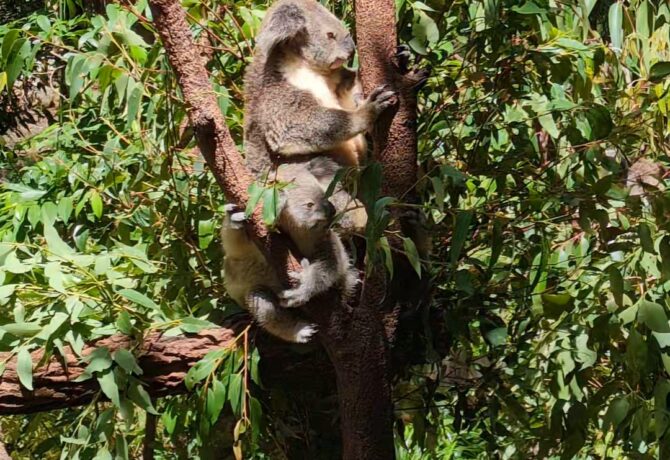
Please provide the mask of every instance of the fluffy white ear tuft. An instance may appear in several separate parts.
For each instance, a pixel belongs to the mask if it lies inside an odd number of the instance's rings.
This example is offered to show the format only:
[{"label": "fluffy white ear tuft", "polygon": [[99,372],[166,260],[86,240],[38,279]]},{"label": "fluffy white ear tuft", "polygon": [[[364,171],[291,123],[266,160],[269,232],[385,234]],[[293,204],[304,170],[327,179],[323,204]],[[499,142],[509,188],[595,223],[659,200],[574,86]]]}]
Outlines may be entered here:
[{"label": "fluffy white ear tuft", "polygon": [[257,48],[261,50],[265,55],[269,55],[276,47],[293,39],[299,38],[307,34],[305,14],[299,6],[293,3],[285,3],[277,6],[276,9],[269,11],[269,17],[265,20],[262,28],[256,40]]}]

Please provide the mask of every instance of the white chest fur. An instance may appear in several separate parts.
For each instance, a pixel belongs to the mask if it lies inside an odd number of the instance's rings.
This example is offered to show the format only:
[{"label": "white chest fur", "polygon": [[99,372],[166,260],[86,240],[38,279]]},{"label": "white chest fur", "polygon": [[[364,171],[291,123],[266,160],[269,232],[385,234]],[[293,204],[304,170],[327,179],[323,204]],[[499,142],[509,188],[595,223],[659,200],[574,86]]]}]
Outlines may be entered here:
[{"label": "white chest fur", "polygon": [[302,62],[297,60],[293,60],[285,64],[282,70],[287,81],[293,86],[301,90],[311,93],[316,100],[323,106],[328,108],[339,109],[343,108],[338,99],[336,93],[336,87],[337,83],[327,76],[313,70]]}]

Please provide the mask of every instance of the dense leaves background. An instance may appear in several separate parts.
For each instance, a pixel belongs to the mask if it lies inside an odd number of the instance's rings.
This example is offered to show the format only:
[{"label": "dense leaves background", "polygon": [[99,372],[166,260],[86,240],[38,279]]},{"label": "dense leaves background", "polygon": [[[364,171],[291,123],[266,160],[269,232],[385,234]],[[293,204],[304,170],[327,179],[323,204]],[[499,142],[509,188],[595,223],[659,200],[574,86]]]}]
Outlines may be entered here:
[{"label": "dense leaves background", "polygon": [[[670,196],[666,190],[670,126],[670,7],[663,1],[532,0],[396,2],[400,34],[433,73],[420,98],[420,151],[423,205],[433,219],[435,300],[424,315],[425,343],[395,386],[398,458],[665,458],[669,457],[670,327],[668,322],[670,278]],[[66,0],[48,3],[33,14],[0,26],[1,171],[0,212],[0,350],[17,353],[24,387],[33,386],[29,350],[42,346],[55,355],[68,345],[80,351],[85,341],[120,332],[139,337],[152,329],[174,334],[199,330],[238,310],[222,290],[218,229],[224,197],[203,167],[186,122],[178,89],[151,25],[146,1],[95,8]],[[151,401],[136,377],[142,374],[132,354],[101,351],[90,358],[88,372],[111,403],[96,402],[85,408],[2,419],[3,440],[16,458],[137,458],[151,414],[159,413],[155,450],[157,458],[206,458],[226,452],[258,458],[280,458],[290,440],[313,436],[299,411],[278,395],[263,399],[257,371],[258,355],[243,346],[211,354],[189,373],[190,396]],[[220,106],[237,141],[241,144],[241,79],[266,2],[183,1],[209,63]],[[349,2],[325,2],[350,23],[354,13]],[[248,334],[242,333],[238,344],[247,345]]]}]

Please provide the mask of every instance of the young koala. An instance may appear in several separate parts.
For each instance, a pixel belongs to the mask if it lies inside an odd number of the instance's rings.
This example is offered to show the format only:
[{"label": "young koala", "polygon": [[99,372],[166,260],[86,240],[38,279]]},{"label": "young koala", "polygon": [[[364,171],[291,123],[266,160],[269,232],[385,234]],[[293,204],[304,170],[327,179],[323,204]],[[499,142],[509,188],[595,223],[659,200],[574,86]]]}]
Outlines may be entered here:
[{"label": "young koala", "polygon": [[246,307],[261,326],[274,335],[291,342],[308,342],[316,330],[316,326],[305,321],[284,307],[297,307],[305,304],[315,297],[337,286],[343,301],[354,292],[358,279],[358,272],[352,267],[348,256],[338,236],[329,227],[335,212],[332,204],[326,200],[322,189],[310,173],[303,171],[299,174],[289,178],[294,184],[281,192],[278,227],[293,240],[303,256],[301,272],[290,274],[296,282],[295,288],[284,290],[274,269],[244,229],[245,214],[233,205],[225,205],[226,214],[221,234],[225,254],[224,263],[224,282],[229,295],[239,304]]}]

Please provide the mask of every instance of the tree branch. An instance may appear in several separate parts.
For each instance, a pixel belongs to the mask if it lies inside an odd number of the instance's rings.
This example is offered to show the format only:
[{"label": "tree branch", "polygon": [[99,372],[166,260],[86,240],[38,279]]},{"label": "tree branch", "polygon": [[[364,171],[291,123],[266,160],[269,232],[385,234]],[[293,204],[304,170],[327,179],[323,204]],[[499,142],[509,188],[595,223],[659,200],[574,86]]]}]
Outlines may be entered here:
[{"label": "tree branch", "polygon": [[[161,38],[171,65],[174,70],[184,97],[185,106],[201,152],[208,164],[217,182],[221,186],[228,201],[243,207],[249,199],[247,191],[252,181],[252,177],[242,160],[218,107],[212,87],[209,81],[204,59],[197,50],[182,6],[178,0],[150,0],[150,4],[157,30]],[[263,224],[261,215],[259,211],[252,216],[251,225],[254,235],[259,239],[267,236],[267,230]]]},{"label": "tree branch", "polygon": [[[242,324],[237,324],[233,329],[225,328],[208,329],[189,337],[164,337],[158,332],[151,333],[139,344],[128,336],[118,335],[103,339],[86,346],[82,355],[87,356],[97,348],[106,347],[111,353],[119,349],[140,349],[135,353],[143,373],[141,380],[147,385],[146,389],[152,397],[157,397],[182,393],[186,391],[182,381],[189,369],[210,351],[232,345]],[[89,403],[99,390],[99,386],[95,378],[80,382],[74,381],[85,371],[86,365],[70,348],[64,357],[52,357],[44,364],[33,370],[33,381],[34,391],[26,390],[20,383],[18,375],[16,357],[9,353],[0,353],[0,362],[6,361],[6,366],[0,382],[0,415],[23,414],[65,408]],[[31,352],[32,361],[38,363],[44,359],[44,349]]]}]

